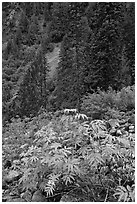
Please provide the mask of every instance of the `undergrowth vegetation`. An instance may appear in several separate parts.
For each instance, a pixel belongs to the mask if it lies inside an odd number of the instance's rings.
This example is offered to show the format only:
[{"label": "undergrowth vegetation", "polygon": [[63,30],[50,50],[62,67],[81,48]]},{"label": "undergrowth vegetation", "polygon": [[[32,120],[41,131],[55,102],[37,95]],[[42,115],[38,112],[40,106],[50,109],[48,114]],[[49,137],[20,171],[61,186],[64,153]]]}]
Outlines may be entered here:
[{"label": "undergrowth vegetation", "polygon": [[110,87],[107,92],[99,90],[98,88],[98,91],[92,94],[89,94],[83,97],[83,101],[81,106],[81,110],[89,116],[93,117],[91,118],[97,117],[101,119],[102,118],[117,118],[121,117],[121,112],[125,112],[125,113],[134,109],[135,109],[135,84],[134,86],[130,86],[122,88],[120,91],[116,91],[114,90]]},{"label": "undergrowth vegetation", "polygon": [[[112,196],[117,195],[120,201],[133,201],[134,199],[133,193],[134,189],[134,185],[130,185],[134,179],[134,138],[122,137],[117,138],[102,131],[98,132],[98,137],[95,135],[90,136],[88,132],[89,127],[86,122],[81,122],[72,116],[66,116],[64,115],[57,120],[53,119],[47,125],[42,127],[36,134],[36,138],[33,142],[33,145],[21,154],[24,168],[22,169],[24,173],[23,177],[19,181],[23,183],[23,187],[27,189],[39,188],[47,194],[47,197],[60,192],[68,191],[71,189],[77,189],[80,193],[84,193],[90,201],[103,201],[111,199]],[[101,139],[102,134],[105,139]]]},{"label": "undergrowth vegetation", "polygon": [[[5,176],[9,170],[19,171],[21,176],[12,190],[14,193],[16,188],[16,194],[20,195],[21,193],[28,192],[32,195],[38,190],[42,193],[48,201],[56,201],[57,198],[61,199],[65,195],[74,195],[76,201],[105,202],[119,201],[126,202],[135,201],[135,155],[134,151],[135,143],[135,136],[134,131],[130,131],[130,127],[134,126],[133,122],[127,122],[127,118],[126,111],[130,116],[134,111],[134,87],[127,87],[118,92],[111,91],[105,92],[100,91],[97,93],[89,96],[83,100],[82,108],[85,109],[85,114],[81,114],[75,109],[67,109],[53,113],[49,113],[43,110],[36,117],[20,119],[20,118],[13,119],[11,123],[6,125],[3,131],[3,163],[8,159],[14,164],[8,169],[3,167],[3,176]],[[119,116],[116,120],[113,114],[107,119],[97,120],[92,119],[93,111],[101,111],[101,106],[107,117],[109,108],[119,112]],[[117,120],[117,124],[116,131],[112,131]],[[120,115],[120,111],[125,112],[124,116]]]}]

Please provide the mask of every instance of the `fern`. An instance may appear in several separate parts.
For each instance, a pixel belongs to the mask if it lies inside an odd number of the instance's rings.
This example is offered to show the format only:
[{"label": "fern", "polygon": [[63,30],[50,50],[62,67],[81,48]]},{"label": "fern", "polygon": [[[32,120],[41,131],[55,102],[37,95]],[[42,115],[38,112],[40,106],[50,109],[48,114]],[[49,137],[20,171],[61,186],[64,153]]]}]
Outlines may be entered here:
[{"label": "fern", "polygon": [[109,158],[113,156],[111,155],[118,155],[118,152],[116,148],[113,144],[106,144],[102,146],[102,157],[106,158],[109,157]]},{"label": "fern", "polygon": [[105,139],[101,142],[102,145],[109,144],[113,144],[116,140],[116,138],[110,134],[103,134],[105,135]]},{"label": "fern", "polygon": [[87,156],[87,158],[89,161],[90,166],[97,169],[98,165],[100,164],[104,164],[105,163],[101,155],[101,154],[96,152],[96,153],[93,152],[91,153]]},{"label": "fern", "polygon": [[77,113],[75,116],[75,119],[79,119],[78,120],[82,118],[84,121],[84,119],[88,120],[88,117],[84,114]]},{"label": "fern", "polygon": [[118,186],[116,190],[116,194],[115,192],[114,196],[118,196],[118,202],[127,202],[131,201],[134,202],[135,200],[135,198],[134,200],[135,196],[132,191],[130,186],[126,186],[128,187],[126,188],[123,186]]},{"label": "fern", "polygon": [[75,174],[71,173],[64,173],[62,180],[65,182],[65,185],[68,185],[74,182],[75,180]]},{"label": "fern", "polygon": [[[25,189],[30,188],[39,188],[47,193],[47,197],[54,196],[59,189],[63,192],[63,188],[69,191],[71,185],[72,188],[76,187],[83,193],[91,194],[97,200],[103,196],[101,191],[109,192],[105,195],[113,194],[115,189],[119,186],[125,187],[126,180],[133,181],[134,179],[134,172],[135,168],[134,163],[135,159],[133,155],[134,151],[134,147],[133,142],[127,137],[125,138],[122,134],[120,137],[109,135],[105,122],[101,120],[83,121],[87,118],[75,117],[78,113],[74,111],[66,111],[66,115],[62,115],[51,120],[39,130],[35,134],[35,139],[32,143],[31,147],[26,146],[24,152],[21,153],[23,170],[23,176],[20,181],[23,185]],[[118,189],[115,193],[119,193],[115,195],[116,199],[124,200],[129,199],[125,196],[128,190],[128,195],[132,201],[134,189],[132,187],[130,192],[129,189],[120,194]],[[113,190],[107,189],[109,184]],[[118,182],[120,177],[122,180],[121,184]],[[123,195],[119,198],[121,194]]]},{"label": "fern", "polygon": [[35,163],[40,159],[36,156],[32,156],[30,159],[30,160],[31,163]]},{"label": "fern", "polygon": [[53,195],[54,192],[56,187],[56,183],[58,182],[60,175],[61,174],[55,174],[57,175],[51,174],[48,176],[48,182],[45,187],[44,189],[47,194],[47,196]]},{"label": "fern", "polygon": [[65,169],[63,170],[67,170],[68,173],[72,172],[70,173],[77,173],[75,172],[79,173],[78,167],[79,163],[79,160],[75,158],[70,158],[70,157],[66,159],[65,158],[65,163],[63,168]]}]

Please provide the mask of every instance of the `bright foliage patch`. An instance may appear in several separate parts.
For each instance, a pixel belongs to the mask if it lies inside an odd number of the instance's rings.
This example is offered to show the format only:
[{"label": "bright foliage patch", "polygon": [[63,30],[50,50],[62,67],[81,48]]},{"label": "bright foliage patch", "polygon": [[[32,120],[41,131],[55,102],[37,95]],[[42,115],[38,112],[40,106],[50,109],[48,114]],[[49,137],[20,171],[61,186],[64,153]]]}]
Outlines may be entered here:
[{"label": "bright foliage patch", "polygon": [[25,144],[21,146],[19,155],[21,163],[20,170],[22,172],[22,176],[19,181],[19,184],[24,190],[35,191],[39,189],[44,193],[47,198],[54,197],[57,193],[62,195],[71,191],[75,191],[92,201],[134,201],[135,197],[134,192],[135,188],[134,183],[135,159],[134,154],[134,134],[125,136],[126,135],[115,136],[111,135],[108,129],[102,128],[105,122],[98,120],[89,122],[89,121],[86,115],[77,113],[75,109],[70,110],[66,110],[57,117],[53,116],[51,120],[44,119],[42,120],[47,122],[41,126],[41,128],[33,134],[33,139],[29,145]]}]

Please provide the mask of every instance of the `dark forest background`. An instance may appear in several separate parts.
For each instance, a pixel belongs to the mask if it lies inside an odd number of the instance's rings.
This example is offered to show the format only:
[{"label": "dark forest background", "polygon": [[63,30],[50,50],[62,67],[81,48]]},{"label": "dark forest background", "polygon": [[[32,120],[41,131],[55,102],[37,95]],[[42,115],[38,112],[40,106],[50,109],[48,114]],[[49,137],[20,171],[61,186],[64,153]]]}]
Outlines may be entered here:
[{"label": "dark forest background", "polygon": [[[95,92],[99,89],[106,92],[110,87],[115,91],[119,91],[124,87],[135,85],[135,2],[109,2],[105,3],[81,2],[39,2],[3,2],[2,7],[2,81],[3,121],[10,121],[10,119],[17,116],[21,117],[33,115],[36,115],[41,108],[47,109],[49,111],[54,111],[65,108],[76,108],[80,110],[82,101],[84,97]],[[48,58],[56,48],[58,52],[54,56],[57,60],[50,64]]]}]

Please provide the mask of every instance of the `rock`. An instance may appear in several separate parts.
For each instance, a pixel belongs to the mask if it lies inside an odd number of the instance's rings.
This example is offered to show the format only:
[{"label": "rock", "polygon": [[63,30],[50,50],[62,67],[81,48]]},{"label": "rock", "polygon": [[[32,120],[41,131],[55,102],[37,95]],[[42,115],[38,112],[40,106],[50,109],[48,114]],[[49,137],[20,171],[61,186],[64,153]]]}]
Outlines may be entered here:
[{"label": "rock", "polygon": [[4,163],[4,168],[9,168],[13,165],[12,164],[10,160],[6,160],[5,165]]},{"label": "rock", "polygon": [[123,125],[128,121],[124,119],[120,120],[119,123],[121,125]]},{"label": "rock", "polygon": [[129,126],[129,130],[131,130],[132,128],[132,131],[135,127],[132,125],[133,126]]},{"label": "rock", "polygon": [[132,124],[132,126],[129,126],[129,131],[127,132],[131,133],[135,133],[135,128]]},{"label": "rock", "polygon": [[21,178],[21,174],[17,171],[13,170],[11,170],[7,176],[5,176],[4,180],[6,183],[10,183],[16,180],[20,180],[18,179]]},{"label": "rock", "polygon": [[131,141],[135,141],[135,133],[129,133],[129,137]]},{"label": "rock", "polygon": [[14,159],[13,164],[18,165],[22,162],[19,160],[15,160]]},{"label": "rock", "polygon": [[27,191],[21,194],[21,198],[25,200],[27,202],[31,202],[32,196],[31,192],[28,190]]},{"label": "rock", "polygon": [[20,198],[12,198],[6,201],[7,202],[26,202],[24,199]]},{"label": "rock", "polygon": [[135,131],[133,130],[129,130],[129,133],[135,133]]},{"label": "rock", "polygon": [[108,121],[112,129],[113,128],[119,128],[120,127],[119,122],[119,120],[115,119],[111,119]]},{"label": "rock", "polygon": [[8,186],[4,179],[3,178],[2,184],[2,188],[3,190],[7,190],[8,188]]},{"label": "rock", "polygon": [[60,201],[61,202],[78,202],[77,198],[73,196],[69,195],[63,195]]},{"label": "rock", "polygon": [[112,128],[109,133],[114,136],[115,134],[116,136],[116,129],[114,128]]},{"label": "rock", "polygon": [[125,131],[128,131],[129,129],[129,125],[126,125],[125,127]]},{"label": "rock", "polygon": [[60,202],[90,202],[92,201],[88,199],[87,196],[86,196],[82,194],[81,194],[77,193],[79,194],[75,193],[77,194],[73,193],[71,194],[70,192],[69,194],[65,194],[61,197]]},{"label": "rock", "polygon": [[33,194],[31,202],[47,202],[47,200],[45,196],[44,196],[40,190],[38,190]]},{"label": "rock", "polygon": [[121,130],[117,130],[116,133],[117,136],[123,135],[122,134]]},{"label": "rock", "polygon": [[18,154],[13,154],[12,156],[12,160],[20,160],[20,158],[19,154],[17,155]]},{"label": "rock", "polygon": [[12,197],[8,195],[9,196],[2,196],[2,202],[7,202],[12,199],[14,199]]},{"label": "rock", "polygon": [[128,131],[124,131],[123,134],[123,136],[128,137],[129,134]]},{"label": "rock", "polygon": [[6,198],[2,198],[2,202],[6,202],[8,200]]},{"label": "rock", "polygon": [[128,122],[132,124],[135,124],[135,115],[133,115],[129,118]]}]

